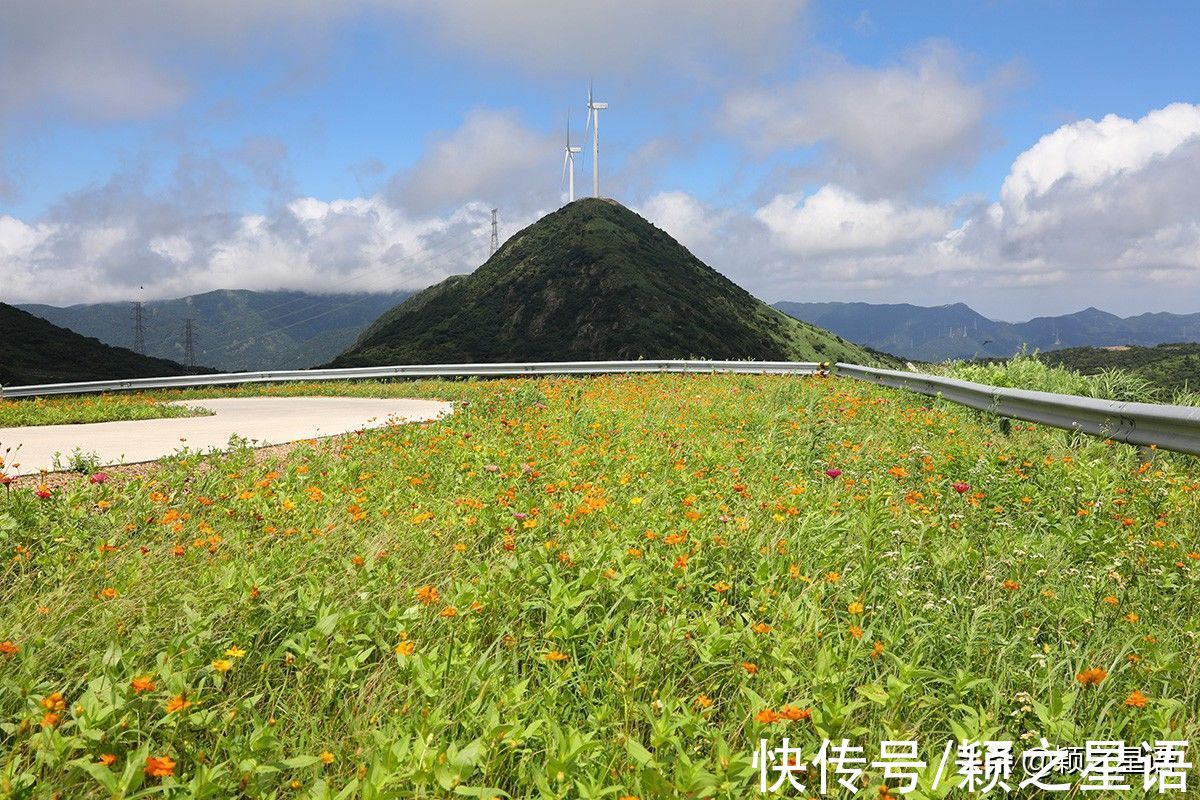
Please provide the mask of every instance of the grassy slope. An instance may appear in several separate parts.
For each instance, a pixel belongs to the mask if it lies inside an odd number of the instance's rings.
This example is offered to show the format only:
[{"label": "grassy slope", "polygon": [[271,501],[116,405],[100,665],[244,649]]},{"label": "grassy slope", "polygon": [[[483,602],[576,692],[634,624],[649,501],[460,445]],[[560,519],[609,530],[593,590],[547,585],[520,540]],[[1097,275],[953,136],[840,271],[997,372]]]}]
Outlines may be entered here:
[{"label": "grassy slope", "polygon": [[333,362],[337,366],[391,363],[632,359],[641,358],[751,358],[773,360],[842,360],[874,363],[879,356],[767,306],[695,258],[675,240],[634,213],[611,201],[584,199],[562,208],[513,236],[491,259],[470,276],[456,276],[417,295],[385,314],[362,334],[355,346]]},{"label": "grassy slope", "polygon": [[12,306],[0,302],[0,384],[14,385],[141,377],[154,377],[185,374],[190,370],[175,362],[140,355],[128,349],[110,346],[59,327]]},{"label": "grassy slope", "polygon": [[[75,486],[41,502],[26,489],[0,499],[0,536],[14,557],[0,565],[0,673],[0,775],[35,796],[109,796],[100,783],[127,773],[140,781],[147,754],[175,761],[167,786],[210,784],[213,796],[293,796],[290,781],[315,796],[355,784],[447,797],[453,787],[498,787],[518,797],[620,795],[746,797],[755,790],[749,757],[759,737],[789,736],[809,754],[822,738],[849,737],[872,753],[881,738],[919,739],[933,764],[949,736],[1017,740],[1028,731],[1068,745],[1091,739],[1195,739],[1200,699],[1193,638],[1200,627],[1200,491],[1195,460],[1162,455],[1142,466],[1131,449],[1020,425],[1004,437],[974,412],[850,381],[739,376],[636,376],[599,379],[321,386],[321,391],[456,397],[458,412],[440,423],[368,432],[332,447],[300,448],[279,464],[256,464],[250,451],[236,452],[210,470],[193,458],[126,485]],[[1075,676],[1092,667],[1106,671],[1099,686],[1082,686]],[[789,706],[812,714],[809,720],[769,722]],[[91,767],[103,753],[117,756],[114,768]],[[312,393],[315,387],[280,386],[271,393]]]}]

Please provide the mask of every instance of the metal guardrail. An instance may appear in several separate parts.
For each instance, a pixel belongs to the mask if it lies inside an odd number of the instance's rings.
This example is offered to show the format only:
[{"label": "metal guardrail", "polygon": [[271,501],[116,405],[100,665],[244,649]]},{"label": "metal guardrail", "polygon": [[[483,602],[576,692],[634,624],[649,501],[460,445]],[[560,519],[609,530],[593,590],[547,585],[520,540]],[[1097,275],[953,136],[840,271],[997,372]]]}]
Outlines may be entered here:
[{"label": "metal guardrail", "polygon": [[904,389],[940,398],[997,415],[1072,430],[1133,445],[1158,447],[1162,449],[1200,455],[1200,408],[1136,402],[1121,402],[1054,393],[997,387],[922,373],[904,372],[838,363],[835,370],[836,374],[889,387]]},{"label": "metal guardrail", "polygon": [[[1144,403],[1109,401],[1070,395],[997,387],[928,374],[837,364],[835,374],[894,388],[910,390],[1002,416],[1080,432],[1120,442],[1200,455],[1200,408]],[[279,382],[440,377],[497,377],[531,375],[578,375],[624,373],[721,373],[811,375],[826,372],[826,363],[680,360],[604,361],[416,365],[234,373],[4,387],[0,387],[0,398],[10,398]]]},{"label": "metal guardrail", "polygon": [[122,391],[281,382],[438,377],[472,377],[538,375],[573,375],[619,373],[729,373],[810,375],[827,370],[828,364],[813,362],[711,361],[700,360],[600,361],[417,365],[231,373],[0,387],[0,399],[56,395],[98,393]]}]

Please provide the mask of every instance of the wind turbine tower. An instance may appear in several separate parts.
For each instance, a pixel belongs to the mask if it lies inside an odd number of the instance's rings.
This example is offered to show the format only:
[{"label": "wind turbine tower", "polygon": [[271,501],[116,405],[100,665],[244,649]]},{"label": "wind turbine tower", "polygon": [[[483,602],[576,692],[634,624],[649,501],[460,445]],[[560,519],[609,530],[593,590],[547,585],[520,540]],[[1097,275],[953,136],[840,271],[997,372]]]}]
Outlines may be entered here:
[{"label": "wind turbine tower", "polygon": [[598,160],[599,156],[599,140],[598,127],[599,111],[608,108],[608,102],[594,102],[592,88],[589,82],[588,107],[589,111],[588,122],[592,127],[593,135],[593,191],[594,197],[600,197]]},{"label": "wind turbine tower", "polygon": [[568,172],[569,202],[575,201],[574,175],[574,156],[581,152],[582,148],[577,146],[572,146],[570,140],[570,116],[568,112],[566,131],[566,144],[565,149],[564,172]]}]

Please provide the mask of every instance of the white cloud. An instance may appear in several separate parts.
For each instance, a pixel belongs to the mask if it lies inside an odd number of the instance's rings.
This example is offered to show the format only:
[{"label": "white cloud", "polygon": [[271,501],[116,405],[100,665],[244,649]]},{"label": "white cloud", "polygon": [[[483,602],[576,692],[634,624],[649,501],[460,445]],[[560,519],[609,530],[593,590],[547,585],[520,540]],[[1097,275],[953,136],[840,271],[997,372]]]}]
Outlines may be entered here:
[{"label": "white cloud", "polygon": [[755,212],[755,217],[765,224],[777,243],[785,250],[805,258],[839,253],[887,250],[897,246],[943,236],[950,230],[950,219],[946,209],[934,207],[902,207],[888,200],[868,201],[837,185],[825,185],[810,196],[780,195]]},{"label": "white cloud", "polygon": [[433,139],[427,151],[417,163],[394,178],[387,189],[388,198],[400,206],[420,213],[452,207],[474,200],[504,205],[508,208],[528,209],[543,203],[561,165],[561,142],[556,135],[540,133],[523,125],[514,111],[477,109],[468,113],[462,125],[456,130]]},{"label": "white cloud", "polygon": [[905,65],[882,68],[842,66],[787,85],[737,90],[725,98],[719,120],[720,125],[764,153],[818,146],[824,149],[826,173],[850,187],[875,194],[918,188],[928,183],[947,167],[972,165],[986,139],[985,116],[991,104],[987,88],[964,78],[957,54],[943,46],[930,46],[915,54]]},{"label": "white cloud", "polygon": [[756,0],[752,3],[736,3],[725,0],[624,0],[510,0],[501,3],[488,0],[419,0],[414,3],[431,21],[443,40],[464,51],[539,70],[566,68],[574,74],[601,73],[612,75],[641,74],[647,67],[706,70],[720,63],[765,63],[782,54],[795,35],[797,24],[807,4],[804,0]]}]

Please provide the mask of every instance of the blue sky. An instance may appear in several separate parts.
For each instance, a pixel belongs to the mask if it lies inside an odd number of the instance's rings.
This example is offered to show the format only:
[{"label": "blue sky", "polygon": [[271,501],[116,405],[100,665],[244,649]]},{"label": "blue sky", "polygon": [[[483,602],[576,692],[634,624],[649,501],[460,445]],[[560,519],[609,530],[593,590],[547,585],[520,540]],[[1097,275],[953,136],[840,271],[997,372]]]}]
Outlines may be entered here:
[{"label": "blue sky", "polygon": [[[601,124],[605,192],[636,208],[763,299],[826,299],[933,304],[963,300],[994,316],[1014,319],[1095,305],[1121,313],[1199,310],[1200,237],[1187,186],[1196,172],[1200,5],[1192,3],[809,3],[767,0],[738,9],[720,2],[611,3],[601,9],[580,3],[380,0],[352,3],[131,2],[124,18],[85,3],[17,0],[0,10],[0,67],[10,79],[0,91],[0,262],[11,278],[0,299],[65,303],[97,299],[176,295],[216,288],[418,288],[486,258],[486,209],[499,205],[506,235],[563,203],[561,133],[568,108],[581,144],[587,80],[611,106]],[[591,158],[577,159],[577,186],[586,190]],[[1033,179],[1006,183],[1019,164]]]}]

